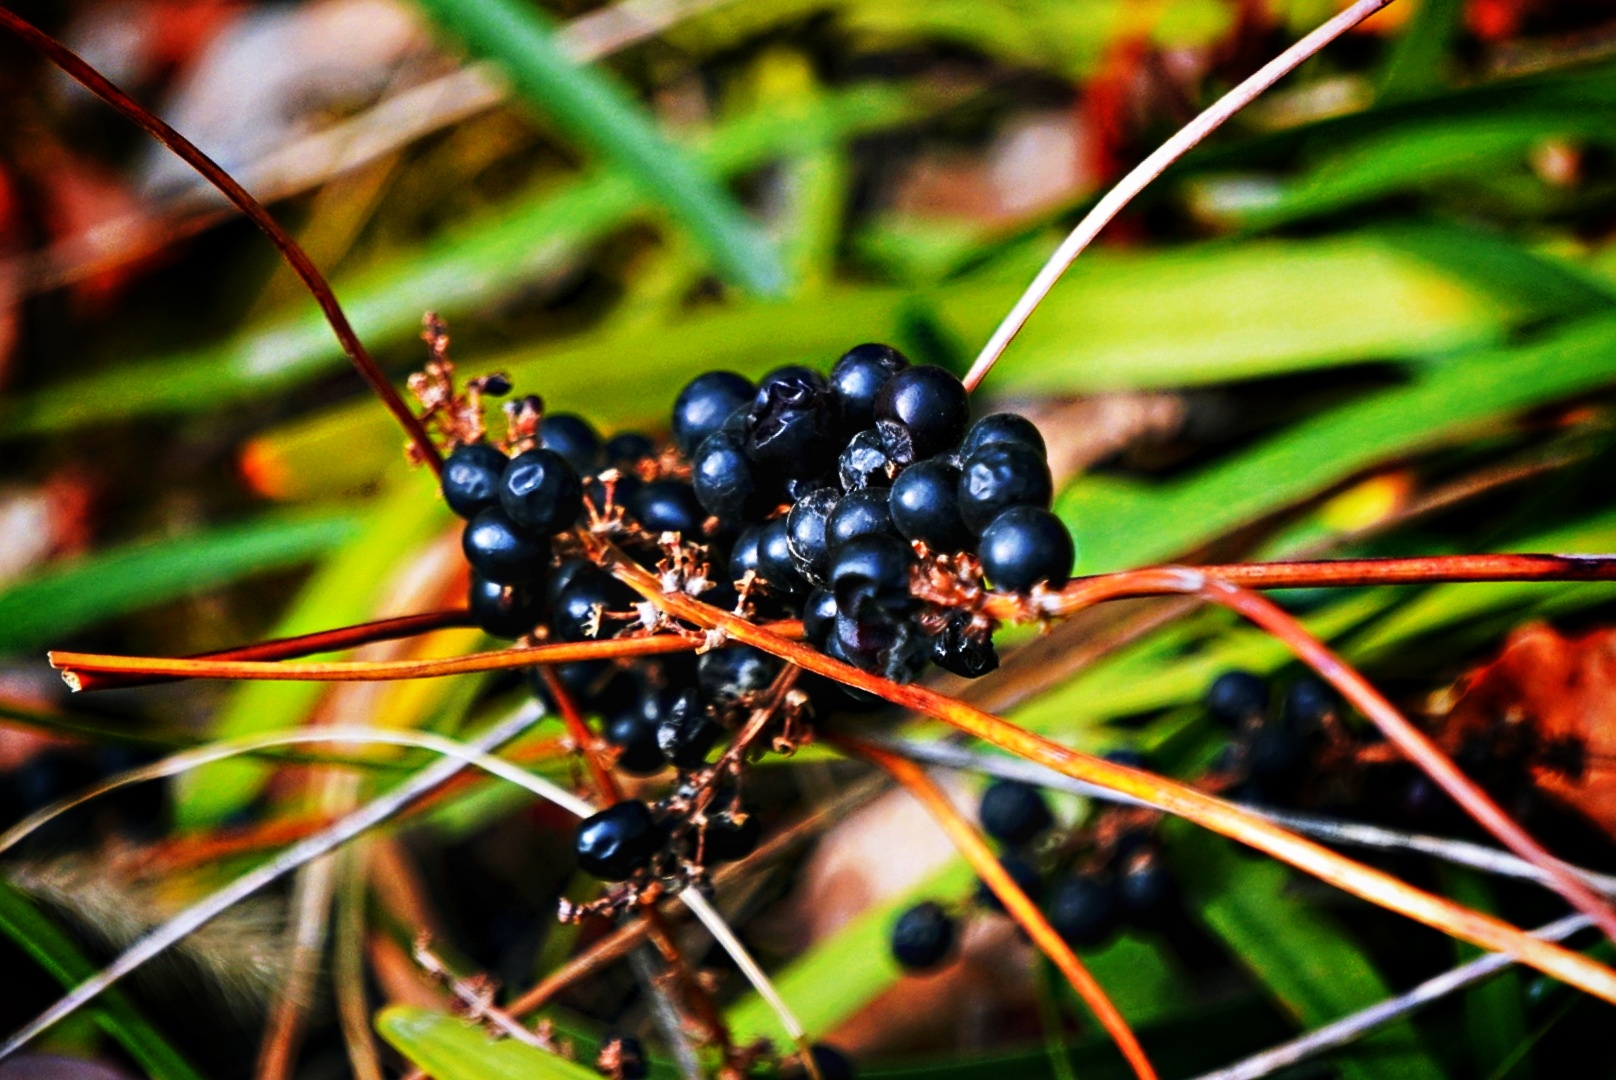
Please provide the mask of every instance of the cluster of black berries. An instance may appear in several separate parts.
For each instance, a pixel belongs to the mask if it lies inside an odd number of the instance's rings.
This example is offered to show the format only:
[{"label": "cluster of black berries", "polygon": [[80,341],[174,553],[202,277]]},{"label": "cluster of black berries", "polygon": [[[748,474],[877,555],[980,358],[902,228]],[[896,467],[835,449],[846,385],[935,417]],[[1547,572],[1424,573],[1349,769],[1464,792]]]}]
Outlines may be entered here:
[{"label": "cluster of black berries", "polygon": [[[1153,818],[1124,808],[1102,809],[1091,827],[1051,838],[1056,822],[1042,790],[1030,784],[1001,778],[985,788],[978,812],[983,831],[1002,845],[1000,865],[1028,898],[1041,906],[1052,928],[1074,949],[1092,949],[1106,944],[1125,924],[1152,931],[1164,928],[1180,911],[1177,892],[1154,835]],[[935,969],[951,955],[958,936],[955,917],[935,901],[925,901],[904,911],[894,925],[889,943],[894,957],[908,971]],[[985,883],[979,883],[975,898],[984,908],[1004,912],[1002,901]],[[1148,767],[1141,755],[1120,750],[1108,756],[1119,763],[1141,768]]]},{"label": "cluster of black berries", "polygon": [[1230,796],[1243,801],[1277,805],[1292,802],[1309,775],[1309,766],[1314,763],[1334,735],[1337,742],[1345,737],[1337,722],[1341,713],[1338,699],[1328,686],[1313,677],[1301,676],[1290,682],[1278,696],[1276,711],[1273,690],[1267,681],[1250,671],[1232,670],[1221,674],[1208,688],[1203,703],[1212,717],[1231,731],[1232,738],[1213,770],[1231,779]]},{"label": "cluster of black berries", "polygon": [[1043,441],[1033,424],[1014,414],[996,414],[968,424],[968,393],[958,379],[938,366],[915,366],[889,345],[864,344],[843,355],[827,378],[805,367],[783,366],[754,385],[734,372],[710,372],[693,380],[676,399],[672,424],[675,443],[690,458],[696,499],[724,528],[738,528],[728,562],[736,583],[761,583],[768,604],[780,614],[801,613],[810,641],[830,655],[897,681],[911,681],[928,662],[971,678],[997,667],[988,624],[963,611],[921,620],[923,602],[910,585],[920,558],[974,556],[991,587],[1022,593],[1043,582],[1056,587],[1069,580],[1074,554],[1069,532],[1048,509],[1053,489]]}]

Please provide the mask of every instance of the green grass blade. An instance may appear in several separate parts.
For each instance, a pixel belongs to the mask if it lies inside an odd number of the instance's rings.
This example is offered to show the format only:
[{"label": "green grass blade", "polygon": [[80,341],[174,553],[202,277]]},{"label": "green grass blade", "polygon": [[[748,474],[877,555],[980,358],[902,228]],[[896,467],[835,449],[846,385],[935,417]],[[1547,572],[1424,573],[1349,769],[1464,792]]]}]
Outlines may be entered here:
[{"label": "green grass blade", "polygon": [[518,92],[574,139],[594,150],[634,180],[691,233],[726,277],[761,295],[778,295],[786,289],[784,267],[773,244],[718,182],[711,170],[659,133],[652,118],[611,75],[569,59],[556,40],[552,28],[535,5],[511,0],[417,0],[430,16],[474,53],[492,60],[506,72]]},{"label": "green grass blade", "polygon": [[472,1022],[462,1018],[412,1007],[394,1006],[379,1012],[375,1027],[385,1041],[435,1080],[599,1080],[599,1073],[578,1063],[512,1039],[494,1039]]},{"label": "green grass blade", "polygon": [[[99,969],[66,934],[15,887],[0,879],[0,930],[65,988],[70,988],[93,976]],[[151,1025],[120,988],[114,987],[101,995],[90,1015],[154,1080],[202,1080],[200,1073]]]},{"label": "green grass blade", "polygon": [[357,524],[350,513],[291,519],[280,516],[180,537],[110,549],[16,583],[0,593],[0,650],[18,651],[56,642],[81,629],[149,606],[198,594],[260,572],[300,565],[333,550],[353,535]]}]

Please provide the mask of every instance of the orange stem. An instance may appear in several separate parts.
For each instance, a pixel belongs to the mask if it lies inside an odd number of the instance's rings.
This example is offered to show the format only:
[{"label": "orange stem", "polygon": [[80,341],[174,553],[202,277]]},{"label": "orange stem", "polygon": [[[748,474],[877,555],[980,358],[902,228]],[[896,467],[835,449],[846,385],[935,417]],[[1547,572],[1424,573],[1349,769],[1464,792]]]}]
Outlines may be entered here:
[{"label": "orange stem", "polygon": [[1062,972],[1115,1043],[1140,1080],[1156,1080],[1156,1074],[1134,1032],[1100,984],[1001,864],[981,835],[972,827],[918,765],[904,758],[852,738],[832,736],[832,741],[877,764],[927,808],[977,873],[1036,944]]}]

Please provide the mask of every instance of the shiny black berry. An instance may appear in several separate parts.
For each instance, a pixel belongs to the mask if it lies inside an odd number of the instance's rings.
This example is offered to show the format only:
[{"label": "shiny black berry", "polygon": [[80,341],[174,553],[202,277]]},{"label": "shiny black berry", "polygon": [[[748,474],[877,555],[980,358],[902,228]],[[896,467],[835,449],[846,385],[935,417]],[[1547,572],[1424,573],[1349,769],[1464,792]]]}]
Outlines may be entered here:
[{"label": "shiny black berry", "polygon": [[1229,727],[1239,727],[1252,720],[1259,720],[1268,713],[1269,687],[1261,677],[1249,671],[1231,670],[1221,674],[1210,685],[1204,697],[1204,706],[1215,719]]},{"label": "shiny black berry", "polygon": [[892,375],[909,366],[909,360],[892,346],[867,342],[855,347],[842,356],[832,368],[829,381],[841,401],[842,413],[849,429],[871,428],[875,420],[875,402],[881,389]]},{"label": "shiny black berry", "polygon": [[893,957],[902,967],[910,971],[923,971],[937,967],[948,958],[954,947],[956,936],[956,927],[953,919],[942,906],[932,901],[924,901],[904,911],[897,920],[891,932],[890,945]]},{"label": "shiny black berry", "polygon": [[476,572],[488,580],[502,584],[518,584],[535,580],[541,576],[550,555],[549,544],[520,531],[500,507],[484,509],[468,522],[462,535],[462,547],[466,558]]},{"label": "shiny black berry", "polygon": [[687,456],[692,454],[704,439],[720,429],[733,413],[751,403],[756,391],[752,383],[743,376],[729,371],[714,371],[697,376],[677,395],[672,412],[672,435],[677,448]]},{"label": "shiny black berry", "polygon": [[1056,882],[1048,893],[1045,912],[1051,927],[1073,948],[1094,948],[1106,943],[1121,926],[1122,908],[1116,889],[1111,882],[1085,875],[1069,875]]},{"label": "shiny black berry", "polygon": [[1322,732],[1340,707],[1334,691],[1326,684],[1310,676],[1301,676],[1287,687],[1281,707],[1281,722],[1288,728],[1303,736]]},{"label": "shiny black berry", "polygon": [[931,661],[939,667],[954,674],[967,678],[978,678],[997,669],[1000,661],[989,630],[975,625],[970,612],[958,611],[949,615],[942,630],[932,640]]},{"label": "shiny black berry", "polygon": [[558,592],[551,614],[552,626],[560,640],[573,642],[612,636],[623,624],[604,617],[608,614],[622,614],[631,610],[640,597],[610,575],[591,564],[575,572],[565,587]]},{"label": "shiny black berry", "polygon": [[844,491],[853,492],[872,487],[884,488],[890,485],[898,468],[878,431],[873,428],[856,433],[839,455],[837,470],[839,481]]},{"label": "shiny black berry", "polygon": [[1123,915],[1134,925],[1148,929],[1158,928],[1168,922],[1177,909],[1177,890],[1172,874],[1163,861],[1159,851],[1147,846],[1131,854],[1126,861],[1117,882],[1117,891]]},{"label": "shiny black berry", "polygon": [[962,489],[960,470],[946,458],[934,458],[908,466],[893,482],[889,498],[889,510],[894,526],[907,540],[924,542],[933,552],[951,554],[964,550],[972,543],[973,538],[961,514],[960,493]]},{"label": "shiny black berry", "polygon": [[602,1041],[597,1063],[599,1071],[618,1080],[644,1080],[649,1074],[649,1063],[643,1048],[639,1041],[631,1036],[613,1033],[609,1035]]},{"label": "shiny black berry", "polygon": [[900,617],[916,611],[920,603],[910,592],[910,571],[917,561],[914,551],[906,541],[891,535],[871,534],[856,537],[838,546],[832,556],[829,577],[838,608],[844,617],[868,618],[875,615]]},{"label": "shiny black berry", "polygon": [[604,445],[602,456],[606,466],[626,470],[642,460],[656,456],[656,444],[647,436],[638,432],[628,431],[612,436]]},{"label": "shiny black berry", "polygon": [[[1026,859],[1016,854],[1005,854],[999,860],[1000,864],[1016,885],[1036,904],[1041,900],[1043,889],[1043,880],[1036,867]],[[1001,899],[985,881],[979,881],[976,890],[976,897],[979,903],[993,910],[1004,912],[1006,908]]]},{"label": "shiny black berry", "polygon": [[782,516],[765,523],[759,533],[757,540],[757,574],[775,595],[788,597],[806,593],[810,583],[801,574],[791,552],[788,533],[788,519]]},{"label": "shiny black berry", "polygon": [[743,580],[748,572],[758,574],[759,545],[764,526],[754,525],[742,530],[736,538],[729,555],[727,570],[731,581],[737,584]]},{"label": "shiny black berry", "polygon": [[709,514],[734,522],[754,520],[762,516],[773,504],[768,485],[760,481],[755,465],[747,454],[743,437],[732,432],[720,431],[711,435],[700,444],[692,458],[692,483],[696,498]]},{"label": "shiny black berry", "polygon": [[637,700],[627,708],[609,717],[605,722],[603,735],[607,743],[620,751],[616,763],[619,768],[633,775],[648,776],[662,771],[668,764],[667,757],[660,748],[656,723],[646,716],[646,711]]},{"label": "shiny black berry", "polygon": [[698,682],[703,693],[709,700],[722,705],[734,703],[743,697],[761,692],[769,686],[780,671],[781,662],[769,654],[748,645],[731,645],[703,653],[697,662]]},{"label": "shiny black berry", "polygon": [[981,418],[972,424],[966,434],[960,449],[961,456],[966,456],[983,447],[996,444],[1013,444],[1025,446],[1033,450],[1043,459],[1047,456],[1045,441],[1035,425],[1024,417],[1014,413],[995,413]]},{"label": "shiny black berry", "polygon": [[815,477],[827,471],[834,463],[843,442],[838,403],[821,376],[808,370],[792,368],[770,374],[760,384],[749,414],[745,450],[754,461],[784,477]]},{"label": "shiny black berry", "polygon": [[692,687],[673,695],[662,708],[656,732],[657,742],[662,752],[678,768],[686,771],[701,768],[707,756],[723,733],[723,729],[711,716],[699,693]]},{"label": "shiny black berry", "polygon": [[828,541],[833,552],[843,544],[858,536],[879,534],[897,536],[891,517],[888,490],[881,488],[850,492],[840,500],[828,523]]},{"label": "shiny black berry", "polygon": [[978,550],[984,573],[993,588],[1023,593],[1042,581],[1057,589],[1069,580],[1075,557],[1073,541],[1064,524],[1053,513],[1036,507],[1020,506],[1002,512],[983,530]]},{"label": "shiny black berry", "polygon": [[543,618],[543,588],[532,582],[515,585],[500,585],[473,572],[468,596],[468,607],[477,626],[490,636],[514,639],[532,631]]},{"label": "shiny black berry", "polygon": [[704,860],[709,863],[731,862],[746,858],[755,850],[761,837],[761,822],[755,813],[743,811],[738,815],[730,810],[726,809],[709,816],[703,842],[704,848]]},{"label": "shiny black berry", "polygon": [[622,880],[648,865],[661,843],[662,833],[646,804],[636,800],[625,800],[587,818],[577,827],[575,849],[580,869],[607,882]]},{"label": "shiny black berry", "polygon": [[500,481],[509,459],[498,449],[485,443],[473,443],[458,447],[445,458],[441,481],[441,489],[448,507],[460,517],[469,519],[485,509],[499,505]]},{"label": "shiny black berry", "polygon": [[1009,779],[996,779],[984,791],[979,808],[979,819],[985,832],[996,840],[1009,845],[1020,845],[1031,841],[1054,824],[1054,819],[1041,789],[1023,782]]},{"label": "shiny black berry", "polygon": [[882,388],[877,398],[875,411],[878,429],[889,452],[898,463],[905,464],[954,449],[966,431],[969,407],[968,394],[960,380],[944,369],[929,364],[904,369],[893,375]]},{"label": "shiny black berry", "polygon": [[1052,497],[1052,482],[1049,468],[1042,454],[1024,445],[1013,443],[996,443],[978,449],[965,457],[959,473],[958,494],[959,513],[972,531],[980,532],[1003,511],[1015,506],[1029,506],[1047,509]]},{"label": "shiny black berry", "polygon": [[565,457],[554,451],[540,448],[525,452],[510,460],[502,478],[499,498],[503,509],[516,526],[533,536],[548,537],[573,525],[582,509],[582,488],[578,473]]},{"label": "shiny black berry", "polygon": [[627,501],[628,510],[643,528],[654,535],[666,532],[679,533],[684,539],[700,540],[707,514],[690,485],[676,480],[660,480],[640,486]]},{"label": "shiny black berry", "polygon": [[821,488],[796,501],[786,516],[787,543],[797,571],[812,584],[820,586],[826,583],[830,557],[828,522],[840,499],[841,492],[833,488]]},{"label": "shiny black berry", "polygon": [[602,450],[600,436],[588,421],[574,414],[562,413],[543,416],[539,433],[541,446],[564,457],[580,476],[592,475],[600,466]]},{"label": "shiny black berry", "polygon": [[816,588],[809,595],[803,606],[802,616],[806,639],[817,647],[823,649],[828,636],[834,631],[838,610],[834,595],[828,589]]}]

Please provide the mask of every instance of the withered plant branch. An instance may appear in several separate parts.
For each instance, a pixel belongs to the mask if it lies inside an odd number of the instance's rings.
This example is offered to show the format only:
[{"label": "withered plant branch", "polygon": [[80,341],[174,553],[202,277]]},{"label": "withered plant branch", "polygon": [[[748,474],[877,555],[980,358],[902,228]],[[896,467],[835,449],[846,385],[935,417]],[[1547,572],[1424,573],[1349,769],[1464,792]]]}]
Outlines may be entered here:
[{"label": "withered plant branch", "polygon": [[797,665],[937,719],[1016,754],[1047,765],[1067,775],[1159,803],[1167,811],[1267,853],[1348,892],[1486,949],[1511,953],[1537,969],[1616,1004],[1616,971],[1563,948],[1535,940],[1504,922],[1420,890],[1378,870],[1359,864],[1232,804],[1169,780],[1072,750],[987,713],[918,685],[899,685],[826,656],[805,645],[782,638],[687,595],[662,593],[657,580],[602,540],[589,539],[594,555],[616,576],[671,615],[705,628],[721,630],[736,642],[750,644]]},{"label": "withered plant branch", "polygon": [[1343,33],[1387,5],[1392,0],[1359,0],[1282,52],[1208,108],[1137,165],[1095,204],[1058,248],[990,337],[964,380],[967,389],[975,389],[1071,264],[1132,199],[1171,165],[1283,77]]},{"label": "withered plant branch", "polygon": [[359,373],[407,433],[417,457],[436,473],[441,473],[442,457],[418,418],[370,356],[350,324],[327,281],[301,246],[248,191],[195,145],[108,80],[75,53],[4,6],[0,8],[0,27],[4,27],[102,100],[146,131],[210,182],[265,233],[318,303],[342,348]]},{"label": "withered plant branch", "polygon": [[1103,988],[1021,888],[1015,882],[977,830],[967,822],[940,788],[913,762],[851,737],[833,737],[830,741],[870,761],[888,773],[930,812],[966,859],[1036,945],[1065,976],[1116,1045],[1140,1080],[1156,1080],[1156,1073],[1132,1029]]},{"label": "withered plant branch", "polygon": [[[1318,1054],[1344,1046],[1393,1021],[1404,1017],[1455,992],[1480,982],[1515,963],[1514,957],[1498,953],[1488,953],[1423,982],[1411,990],[1368,1007],[1237,1063],[1199,1076],[1195,1080],[1258,1080]],[[1593,924],[1585,915],[1568,915],[1532,932],[1534,937],[1552,941],[1561,941]]]},{"label": "withered plant branch", "polygon": [[495,1005],[492,986],[484,982],[463,979],[456,975],[431,951],[428,940],[423,937],[417,940],[412,951],[413,959],[424,972],[447,988],[464,1010],[467,1016],[486,1026],[498,1034],[552,1054],[556,1049]]},{"label": "withered plant branch", "polygon": [[[215,661],[275,661],[344,650],[364,645],[395,640],[442,629],[475,626],[469,611],[462,607],[377,620],[354,625],[192,655],[181,659]],[[80,691],[135,687],[174,681],[182,676],[130,675],[109,671],[83,669],[76,672]]]},{"label": "withered plant branch", "polygon": [[[79,690],[82,684],[81,674],[102,673],[169,676],[183,678],[289,681],[390,681],[415,678],[429,678],[594,659],[614,659],[690,651],[700,648],[705,640],[702,636],[669,633],[640,637],[603,639],[572,643],[543,643],[435,660],[361,661],[303,663],[117,656],[57,650],[46,655],[71,689]],[[791,620],[768,625],[781,636],[795,640],[803,635],[801,621]]]},{"label": "withered plant branch", "polygon": [[737,734],[718,762],[713,767],[713,774],[717,776],[727,769],[741,765],[747,753],[782,707],[788,694],[795,685],[800,675],[800,667],[787,663],[765,691],[761,700],[752,710],[746,723]]},{"label": "withered plant branch", "polygon": [[582,757],[591,776],[592,782],[603,805],[615,804],[623,799],[623,792],[604,757],[596,736],[582,714],[573,696],[561,681],[552,665],[544,665],[540,669],[543,680],[562,717],[577,754]]},{"label": "withered plant branch", "polygon": [[371,847],[366,840],[359,840],[343,856],[334,923],[335,935],[332,975],[337,1015],[354,1080],[383,1080],[383,1073],[370,1024],[370,1008],[367,1000],[363,948],[367,933],[365,908]]}]

